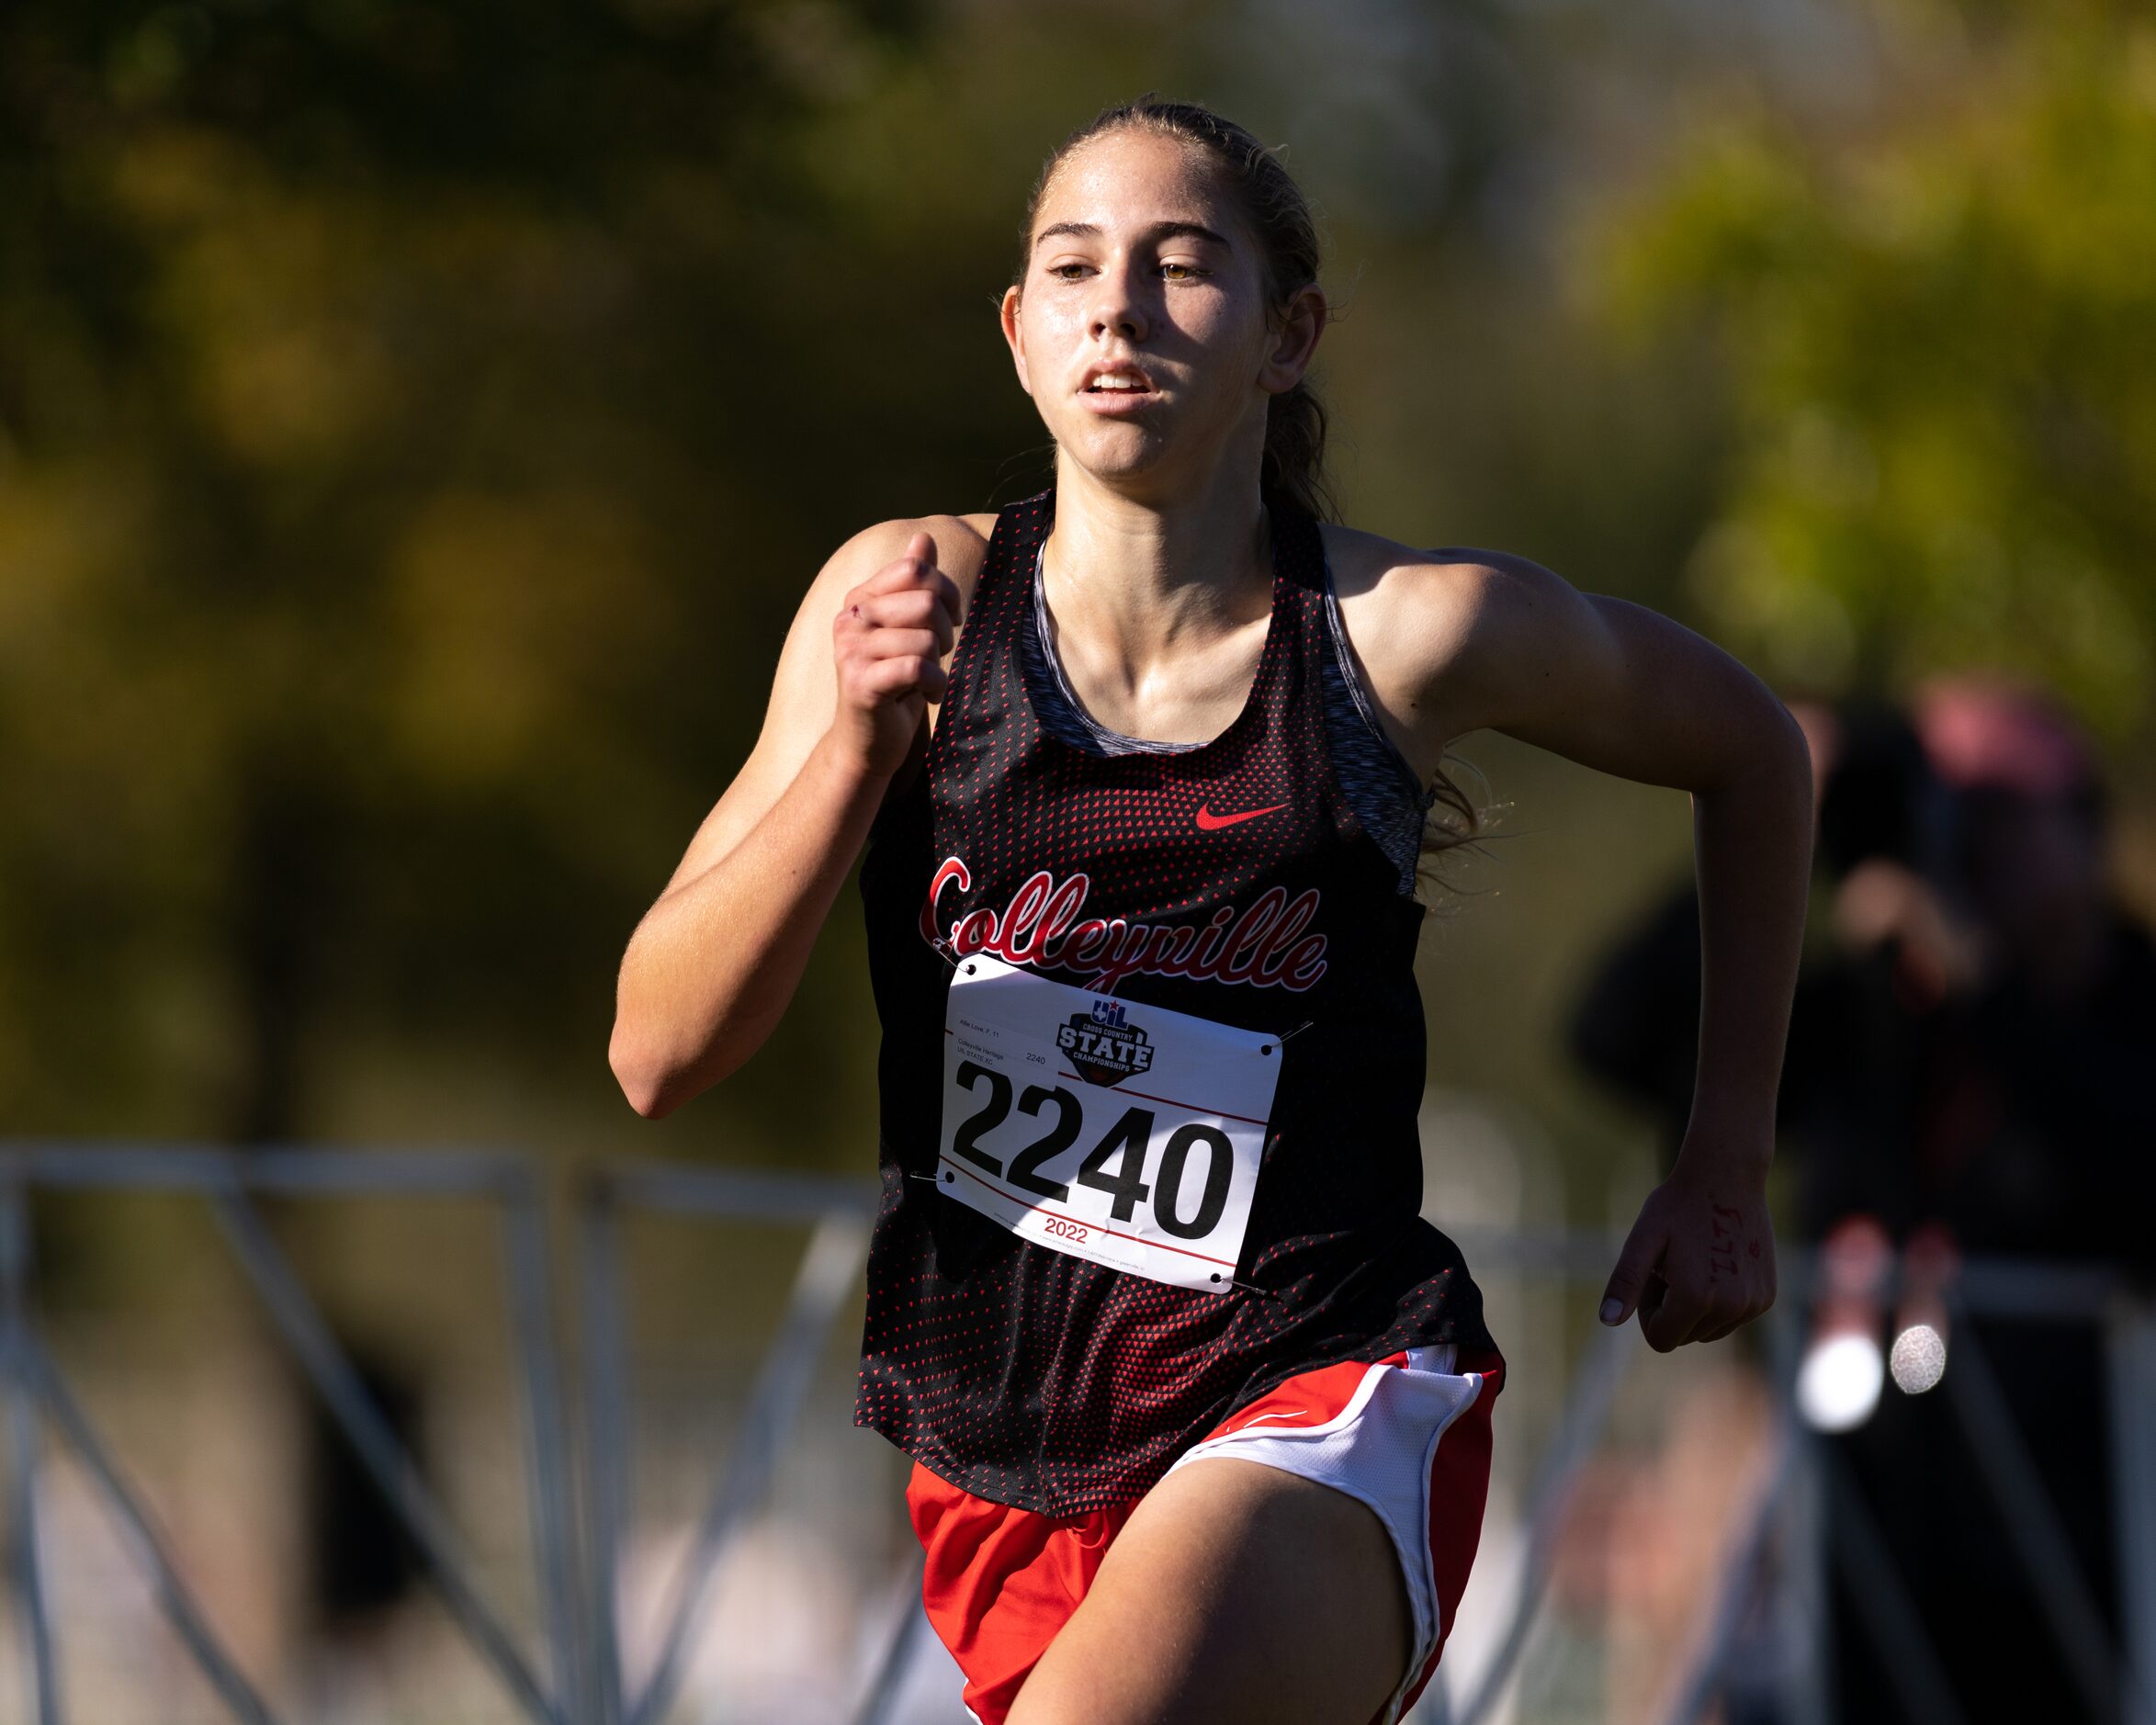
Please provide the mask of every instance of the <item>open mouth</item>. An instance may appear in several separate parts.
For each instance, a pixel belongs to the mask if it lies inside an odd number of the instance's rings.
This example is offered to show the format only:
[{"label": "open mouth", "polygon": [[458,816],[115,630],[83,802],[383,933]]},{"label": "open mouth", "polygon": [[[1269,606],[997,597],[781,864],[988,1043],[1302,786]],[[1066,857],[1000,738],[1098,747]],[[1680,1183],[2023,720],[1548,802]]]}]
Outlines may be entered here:
[{"label": "open mouth", "polygon": [[1134,398],[1157,393],[1146,375],[1134,367],[1116,367],[1097,373],[1086,381],[1082,392],[1094,396],[1115,398]]}]

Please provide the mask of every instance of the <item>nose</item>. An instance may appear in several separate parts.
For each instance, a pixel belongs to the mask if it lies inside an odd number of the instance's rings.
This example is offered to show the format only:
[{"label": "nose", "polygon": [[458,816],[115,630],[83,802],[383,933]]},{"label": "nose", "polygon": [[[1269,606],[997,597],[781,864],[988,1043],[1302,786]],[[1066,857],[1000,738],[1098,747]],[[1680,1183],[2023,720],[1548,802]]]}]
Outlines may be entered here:
[{"label": "nose", "polygon": [[1133,259],[1121,255],[1100,271],[1090,311],[1089,333],[1095,339],[1112,334],[1134,343],[1144,341],[1149,327],[1143,306],[1137,273]]}]

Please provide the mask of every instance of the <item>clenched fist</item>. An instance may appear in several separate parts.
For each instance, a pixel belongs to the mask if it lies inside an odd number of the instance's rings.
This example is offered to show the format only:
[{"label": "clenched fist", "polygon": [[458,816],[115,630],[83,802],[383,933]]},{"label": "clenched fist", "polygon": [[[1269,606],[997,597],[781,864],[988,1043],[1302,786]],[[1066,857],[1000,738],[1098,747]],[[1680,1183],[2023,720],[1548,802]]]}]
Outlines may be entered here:
[{"label": "clenched fist", "polygon": [[1708,1157],[1680,1156],[1676,1169],[1646,1198],[1607,1285],[1601,1321],[1617,1325],[1638,1311],[1642,1335],[1654,1350],[1666,1353],[1688,1342],[1718,1341],[1771,1308],[1777,1294],[1775,1246],[1763,1176],[1716,1167]]},{"label": "clenched fist", "polygon": [[838,694],[832,729],[869,772],[888,777],[903,765],[931,701],[941,702],[947,683],[941,660],[951,650],[964,605],[956,583],[937,566],[937,547],[931,534],[916,531],[903,554],[848,593],[833,624]]}]

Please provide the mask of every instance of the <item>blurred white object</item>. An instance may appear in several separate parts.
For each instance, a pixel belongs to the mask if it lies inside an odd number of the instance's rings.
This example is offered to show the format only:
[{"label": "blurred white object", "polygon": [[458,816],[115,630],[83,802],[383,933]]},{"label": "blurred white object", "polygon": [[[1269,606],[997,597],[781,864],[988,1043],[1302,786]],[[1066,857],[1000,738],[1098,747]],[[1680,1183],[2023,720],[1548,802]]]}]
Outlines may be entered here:
[{"label": "blurred white object", "polygon": [[1812,1336],[1797,1376],[1795,1392],[1799,1412],[1814,1429],[1840,1433],[1862,1425],[1876,1409],[1885,1379],[1885,1360],[1879,1341],[1884,1285],[1893,1250],[1883,1224],[1873,1215],[1858,1212],[1843,1217],[1823,1237],[1820,1252],[1821,1277]]},{"label": "blurred white object", "polygon": [[1953,1232],[1945,1223],[1933,1221],[1917,1227],[1905,1244],[1902,1255],[1902,1286],[1891,1362],[1894,1382],[1907,1393],[1922,1393],[1939,1383],[1946,1370],[1950,1326],[1945,1293],[1959,1268],[1959,1252]]},{"label": "blurred white object", "polygon": [[1920,1393],[1934,1388],[1943,1378],[1947,1359],[1947,1345],[1942,1334],[1929,1323],[1917,1322],[1901,1329],[1892,1345],[1888,1366],[1896,1386],[1907,1393]]},{"label": "blurred white object", "polygon": [[1800,1411],[1813,1428],[1828,1431],[1846,1431],[1861,1425],[1875,1410],[1884,1383],[1885,1363],[1878,1341],[1868,1334],[1846,1331],[1816,1340],[1801,1363],[1796,1383],[1796,1398]]}]

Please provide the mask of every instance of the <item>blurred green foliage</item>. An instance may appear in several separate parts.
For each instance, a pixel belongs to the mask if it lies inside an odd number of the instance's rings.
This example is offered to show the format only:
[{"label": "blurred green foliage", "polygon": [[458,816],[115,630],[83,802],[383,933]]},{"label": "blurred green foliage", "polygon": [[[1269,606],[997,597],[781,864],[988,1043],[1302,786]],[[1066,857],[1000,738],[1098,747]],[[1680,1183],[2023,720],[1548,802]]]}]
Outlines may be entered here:
[{"label": "blurred green foliage", "polygon": [[1923,672],[1975,663],[2012,668],[2059,688],[2115,742],[2147,725],[2156,652],[2156,25],[2139,9],[2081,5],[1917,10],[1903,23],[1930,60],[1860,120],[1810,130],[1768,106],[1736,103],[1693,130],[1681,166],[1605,219],[1611,303],[1633,330],[1707,325],[1736,407],[1723,491],[1691,567],[1698,599],[1717,636],[1765,672],[1832,691],[1902,688]]},{"label": "blurred green foliage", "polygon": [[725,743],[752,730],[773,643],[825,540],[861,524],[860,502],[818,510],[818,468],[867,453],[867,431],[833,405],[852,353],[804,378],[830,201],[804,195],[794,157],[835,68],[903,52],[911,27],[899,7],[353,4],[16,7],[0,30],[0,738],[12,812],[0,842],[0,1091],[11,1126],[198,1131],[259,1140],[310,1129],[310,1060],[329,1026],[388,1025],[404,1043],[500,1042],[515,1069],[577,1062],[601,1075],[618,943],[682,840],[685,800],[709,797]]}]

